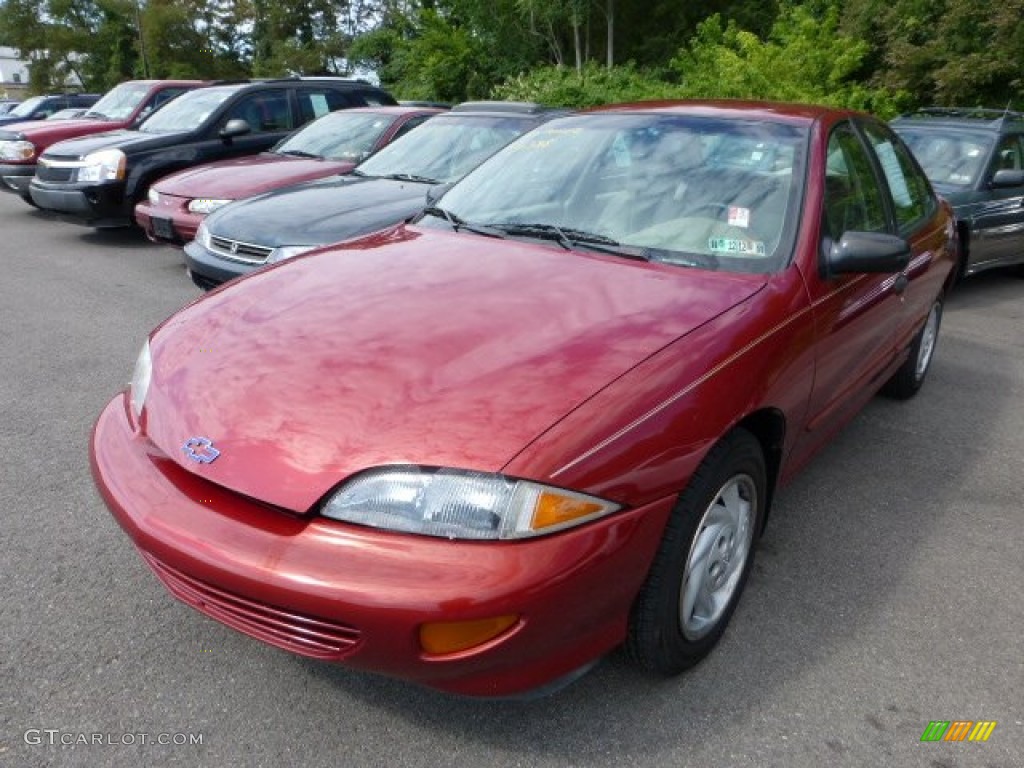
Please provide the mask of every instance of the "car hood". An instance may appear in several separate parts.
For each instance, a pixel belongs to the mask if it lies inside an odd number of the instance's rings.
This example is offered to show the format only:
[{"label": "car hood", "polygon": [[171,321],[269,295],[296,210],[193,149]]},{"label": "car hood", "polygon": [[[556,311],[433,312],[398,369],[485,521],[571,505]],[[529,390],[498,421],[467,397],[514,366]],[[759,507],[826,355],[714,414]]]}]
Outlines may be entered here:
[{"label": "car hood", "polygon": [[220,237],[271,247],[290,245],[322,245],[336,242],[379,230],[404,220],[424,208],[428,184],[352,176],[334,176],[329,178],[305,183],[239,201],[214,213],[207,220],[207,231]]},{"label": "car hood", "polygon": [[318,158],[301,158],[270,153],[218,161],[183,171],[162,179],[154,188],[160,193],[189,198],[235,199],[253,196],[264,192],[310,180],[343,173],[353,168],[356,163]]},{"label": "car hood", "polygon": [[77,119],[75,120],[47,120],[26,122],[3,127],[3,132],[15,132],[22,135],[28,140],[46,145],[72,137],[77,137],[116,130],[123,124],[120,123],[97,119]]},{"label": "car hood", "polygon": [[[767,276],[721,273],[631,261],[535,244],[400,227],[346,245],[304,256],[231,283],[171,317],[151,337],[153,372],[145,412],[146,431],[155,444],[181,466],[227,488],[288,510],[306,511],[344,478],[366,468],[398,463],[497,471],[550,426],[639,362],[763,288]],[[208,438],[221,454],[211,463],[196,463],[183,447],[192,438]]]},{"label": "car hood", "polygon": [[141,150],[176,144],[185,133],[147,133],[122,129],[104,132],[95,135],[61,141],[48,149],[43,155],[58,157],[83,157],[90,153],[105,149],[114,148],[124,150]]}]

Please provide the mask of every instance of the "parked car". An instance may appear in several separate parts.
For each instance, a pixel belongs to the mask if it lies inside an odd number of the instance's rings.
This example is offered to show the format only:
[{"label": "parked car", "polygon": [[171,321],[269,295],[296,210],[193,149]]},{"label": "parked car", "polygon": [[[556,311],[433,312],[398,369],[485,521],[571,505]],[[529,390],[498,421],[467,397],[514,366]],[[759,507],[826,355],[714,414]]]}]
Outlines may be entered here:
[{"label": "parked car", "polygon": [[41,120],[60,110],[81,107],[90,107],[100,99],[100,94],[70,94],[53,94],[30,97],[16,106],[7,113],[0,115],[0,126],[28,121]]},{"label": "parked car", "polygon": [[235,202],[213,213],[197,230],[196,239],[185,247],[186,266],[193,281],[206,290],[268,263],[275,263],[320,246],[379,230],[414,215],[425,205],[427,190],[454,182],[487,157],[523,133],[563,112],[525,103],[468,102],[433,118],[413,134],[401,138],[362,163],[351,173],[298,184]]},{"label": "parked car", "polygon": [[97,228],[132,226],[135,204],[146,198],[150,184],[169,174],[215,160],[255,154],[270,148],[294,129],[333,110],[357,106],[393,104],[395,100],[385,92],[364,82],[335,78],[292,78],[214,85],[185,94],[144,121],[136,130],[123,130],[57,143],[40,156],[36,175],[28,188],[35,205]]},{"label": "parked car", "polygon": [[49,120],[67,120],[76,119],[84,116],[89,110],[89,108],[81,107],[83,108],[70,108],[57,111],[45,119]]},{"label": "parked car", "polygon": [[959,276],[968,276],[988,269],[1012,265],[1024,265],[1024,113],[983,109],[929,108],[892,120],[892,126],[914,152],[937,191],[952,203],[959,222],[961,250]]},{"label": "parked car", "polygon": [[121,128],[133,127],[176,96],[204,85],[201,81],[178,80],[150,81],[128,81],[111,89],[79,119],[55,121],[51,119],[21,123],[0,129],[0,189],[18,194],[27,202],[34,205],[29,192],[29,186],[35,174],[39,156],[52,145],[73,138],[108,132]]},{"label": "parked car", "polygon": [[413,129],[439,110],[393,106],[381,106],[349,109],[324,115],[296,132],[265,153],[206,164],[167,177],[150,187],[148,198],[135,207],[135,220],[151,239],[184,242],[194,239],[200,221],[208,214],[237,198],[243,198],[301,182],[349,171],[358,163],[389,142]]},{"label": "parked car", "polygon": [[0,116],[7,114],[21,102],[13,99],[0,99]]},{"label": "parked car", "polygon": [[675,675],[706,655],[722,635],[747,579],[774,493],[883,385],[898,398],[918,392],[931,364],[956,251],[953,212],[934,193],[907,148],[886,125],[862,114],[819,107],[731,102],[623,105],[550,121],[510,145],[458,182],[419,220],[261,270],[190,304],[156,329],[143,346],[130,387],[106,406],[91,441],[93,476],[114,516],[170,593],[220,622],[290,651],[469,695],[512,696],[565,683],[620,643],[642,668]]}]

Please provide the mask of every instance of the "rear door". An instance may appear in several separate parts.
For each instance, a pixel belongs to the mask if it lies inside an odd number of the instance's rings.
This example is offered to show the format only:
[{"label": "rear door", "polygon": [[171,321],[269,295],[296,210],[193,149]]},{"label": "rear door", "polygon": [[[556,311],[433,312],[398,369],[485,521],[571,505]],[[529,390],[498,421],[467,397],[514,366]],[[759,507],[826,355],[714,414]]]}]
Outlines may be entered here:
[{"label": "rear door", "polygon": [[948,260],[944,261],[949,233],[945,231],[947,220],[940,212],[940,206],[924,173],[905,144],[886,126],[874,121],[861,120],[858,124],[872,149],[882,180],[882,186],[895,223],[895,233],[908,241],[912,255],[911,261],[900,277],[903,287],[899,294],[898,324],[894,338],[895,350],[898,354],[908,346],[922,323],[948,275]]}]

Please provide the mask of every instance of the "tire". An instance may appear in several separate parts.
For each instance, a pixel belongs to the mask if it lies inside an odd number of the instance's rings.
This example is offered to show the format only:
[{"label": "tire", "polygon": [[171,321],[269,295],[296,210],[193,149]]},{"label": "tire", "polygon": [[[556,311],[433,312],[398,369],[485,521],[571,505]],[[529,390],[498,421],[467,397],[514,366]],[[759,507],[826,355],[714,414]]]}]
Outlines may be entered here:
[{"label": "tire", "polygon": [[30,196],[31,195],[25,194],[23,195],[19,195],[23,201],[34,208],[38,209],[39,207]]},{"label": "tire", "polygon": [[633,662],[644,669],[667,676],[682,673],[709,653],[722,635],[737,604],[752,567],[755,543],[764,519],[767,492],[765,456],[758,441],[747,430],[737,428],[720,441],[704,459],[674,507],[650,571],[631,611],[625,650]]},{"label": "tire", "polygon": [[934,302],[924,323],[911,344],[908,358],[884,386],[883,393],[892,398],[903,400],[908,399],[916,394],[921,387],[930,368],[938,338],[943,306],[941,295]]}]

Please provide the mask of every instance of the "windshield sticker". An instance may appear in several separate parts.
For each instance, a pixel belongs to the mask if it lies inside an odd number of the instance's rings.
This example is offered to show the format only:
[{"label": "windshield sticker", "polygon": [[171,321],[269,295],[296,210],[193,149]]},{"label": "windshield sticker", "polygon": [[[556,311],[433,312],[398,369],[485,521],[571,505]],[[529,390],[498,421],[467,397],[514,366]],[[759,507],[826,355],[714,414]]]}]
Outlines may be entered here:
[{"label": "windshield sticker", "polygon": [[750,216],[750,209],[738,206],[728,206],[728,225],[745,228],[749,228]]},{"label": "windshield sticker", "polygon": [[763,256],[767,254],[764,242],[733,238],[717,237],[711,237],[708,242],[708,247],[711,252],[722,253]]}]

